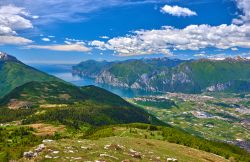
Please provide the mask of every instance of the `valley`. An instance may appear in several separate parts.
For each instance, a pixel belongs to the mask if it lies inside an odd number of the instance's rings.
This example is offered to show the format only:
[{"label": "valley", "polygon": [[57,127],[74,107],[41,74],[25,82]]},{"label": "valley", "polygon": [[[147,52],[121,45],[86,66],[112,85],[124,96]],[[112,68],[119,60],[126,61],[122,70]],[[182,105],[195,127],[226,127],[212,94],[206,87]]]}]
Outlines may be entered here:
[{"label": "valley", "polygon": [[249,150],[250,142],[250,129],[249,125],[250,105],[249,101],[250,101],[249,95],[230,94],[220,93],[215,94],[213,93],[206,93],[197,95],[193,94],[173,93],[166,93],[165,95],[153,96],[142,97],[138,97],[131,99],[127,99],[132,103],[143,108],[149,112],[153,114],[159,119],[166,122],[171,125],[177,127],[181,128],[190,133],[199,136],[209,139],[222,141],[235,144]]},{"label": "valley", "polygon": [[0,0],[0,162],[250,162],[250,0],[120,0]]},{"label": "valley", "polygon": [[[121,161],[125,162],[136,161],[209,161],[249,161],[248,145],[249,137],[249,95],[245,93],[220,93],[208,92],[201,94],[169,93],[148,93],[144,94],[136,93],[129,98],[121,97],[102,88],[92,85],[78,86],[42,72],[24,64],[16,59],[0,60],[4,68],[0,69],[7,77],[1,79],[6,83],[5,94],[0,99],[0,161],[7,162],[12,160],[21,161],[102,161]],[[26,79],[13,81],[13,76],[18,76],[21,70]],[[39,77],[34,79],[34,75]]]}]

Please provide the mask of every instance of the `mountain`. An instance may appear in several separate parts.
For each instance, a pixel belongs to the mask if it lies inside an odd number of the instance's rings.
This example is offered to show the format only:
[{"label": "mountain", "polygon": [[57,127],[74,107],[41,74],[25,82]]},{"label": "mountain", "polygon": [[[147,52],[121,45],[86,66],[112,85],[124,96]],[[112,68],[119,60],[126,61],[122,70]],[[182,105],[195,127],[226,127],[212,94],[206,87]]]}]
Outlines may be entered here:
[{"label": "mountain", "polygon": [[[172,92],[199,93],[209,91],[243,92],[250,92],[250,60],[249,60],[238,57],[236,58],[227,58],[224,60],[212,60],[208,59],[192,60],[185,61],[177,59],[173,60],[165,58],[133,60],[117,62],[111,62],[108,66],[104,66],[94,73],[94,77],[96,78],[96,82],[108,84],[114,86],[145,90],[150,91]],[[83,62],[72,68],[80,74],[81,70],[77,71],[84,65],[85,72],[83,73],[88,77],[93,77],[92,73],[88,71],[87,64]],[[98,64],[96,61],[94,64]]]},{"label": "mountain", "polygon": [[[37,112],[33,115],[25,122],[48,121],[63,123],[67,125],[73,124],[77,125],[86,124],[94,125],[117,124],[136,122],[147,123],[155,122],[159,124],[164,124],[143,110],[132,105],[120,97],[108,91],[94,86],[78,87],[42,72],[28,66],[19,61],[14,57],[1,52],[0,71],[0,86],[1,92],[0,105],[4,110],[6,108],[17,111],[21,111],[24,109],[32,110],[32,113]],[[43,114],[36,113],[43,110]],[[13,115],[6,115],[6,118]]]},{"label": "mountain", "polygon": [[33,81],[42,81],[40,82],[47,81],[60,81],[60,80],[54,77],[39,71],[22,63],[14,57],[2,52],[0,52],[0,97],[1,97],[5,95],[15,88],[28,82]]},{"label": "mountain", "polygon": [[84,62],[83,62],[78,65],[72,67],[73,71],[72,69],[73,74],[83,76],[95,77],[97,75],[105,68],[111,67],[110,66],[114,63],[112,62],[102,61],[88,60]]},{"label": "mountain", "polygon": [[11,56],[5,53],[0,51],[0,61],[14,61],[18,62],[18,60],[13,56]]},{"label": "mountain", "polygon": [[[116,155],[122,160],[126,158],[136,161],[146,160],[147,161],[151,159],[151,154],[156,158],[160,157],[165,160],[168,158],[175,158],[183,161],[198,160],[227,161],[225,158],[234,160],[247,161],[249,160],[247,152],[235,146],[214,141],[209,141],[189,134],[179,129],[169,126],[142,109],[129,103],[122,98],[104,89],[93,86],[78,87],[36,70],[22,63],[9,55],[3,55],[1,61],[2,65],[1,72],[5,78],[5,84],[15,85],[8,90],[9,92],[0,99],[0,141],[0,161],[9,161],[14,160],[27,161],[27,159],[38,161],[61,161],[70,158],[74,160],[79,160],[79,157],[87,161],[89,160],[93,161],[98,160],[117,161]],[[135,60],[130,60],[123,63],[140,67],[144,66],[151,70],[152,67],[145,63],[141,63]],[[179,65],[173,64],[166,68],[161,62],[155,61],[154,65],[161,69],[173,68]],[[133,71],[129,70],[125,73],[130,75]],[[191,153],[199,157],[193,157],[189,155]],[[123,150],[115,150],[120,148],[120,143]],[[138,68],[138,72],[143,71],[143,69]],[[166,151],[171,149],[166,155]],[[108,69],[107,65],[103,65]]]},{"label": "mountain", "polygon": [[67,83],[54,81],[48,82],[35,82],[33,81],[16,88],[0,100],[0,106],[14,110],[29,109],[35,109],[34,114],[28,117],[23,120],[24,123],[49,122],[56,122],[77,128],[86,124],[99,126],[101,125],[118,124],[139,122],[142,123],[147,123],[164,124],[145,111],[130,104],[117,95],[100,88],[93,86],[82,87],[80,88]]}]

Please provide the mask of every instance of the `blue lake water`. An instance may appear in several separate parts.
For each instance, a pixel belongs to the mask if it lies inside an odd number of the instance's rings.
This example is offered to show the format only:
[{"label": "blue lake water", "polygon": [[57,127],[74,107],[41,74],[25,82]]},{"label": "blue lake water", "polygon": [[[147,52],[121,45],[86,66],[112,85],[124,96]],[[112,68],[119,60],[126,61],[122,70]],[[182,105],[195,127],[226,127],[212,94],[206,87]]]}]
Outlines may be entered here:
[{"label": "blue lake water", "polygon": [[71,71],[71,67],[74,65],[57,65],[37,64],[32,64],[29,66],[31,66],[39,70],[55,76],[66,81],[76,85],[78,86],[82,86],[93,85],[103,88],[116,94],[122,97],[127,98],[131,98],[139,96],[154,95],[158,94],[160,93],[149,92],[145,91],[128,89],[124,88],[115,87],[104,84],[100,84],[96,83],[94,79],[72,75]]}]

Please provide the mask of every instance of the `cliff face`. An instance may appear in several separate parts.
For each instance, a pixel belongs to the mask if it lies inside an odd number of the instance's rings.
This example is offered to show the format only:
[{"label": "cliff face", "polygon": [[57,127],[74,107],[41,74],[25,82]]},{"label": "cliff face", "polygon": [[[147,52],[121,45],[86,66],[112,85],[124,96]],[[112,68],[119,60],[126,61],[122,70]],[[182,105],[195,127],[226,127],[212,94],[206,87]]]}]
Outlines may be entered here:
[{"label": "cliff face", "polygon": [[205,59],[193,61],[185,61],[176,63],[176,59],[172,64],[170,60],[166,61],[166,59],[158,59],[157,61],[153,59],[127,61],[114,63],[108,67],[102,68],[93,76],[88,74],[87,76],[96,78],[96,82],[108,84],[114,86],[127,88],[140,89],[150,91],[175,92],[194,93],[199,93],[205,91],[250,91],[250,61],[243,59],[229,59],[218,61]]},{"label": "cliff face", "polygon": [[144,73],[140,75],[138,75],[134,80],[136,81],[131,82],[131,80],[125,79],[121,79],[121,77],[115,75],[110,72],[110,71],[106,70],[102,71],[99,75],[96,76],[96,82],[99,83],[103,83],[108,84],[114,86],[127,88],[138,89],[149,91],[172,91],[170,92],[177,91],[190,91],[192,88],[194,84],[191,77],[191,70],[187,67],[183,70],[178,70],[178,71],[170,69],[160,70],[156,70],[152,72],[150,70],[148,73]]},{"label": "cliff face", "polygon": [[129,88],[129,85],[126,83],[121,81],[108,71],[104,70],[104,71],[100,73],[100,74],[96,76],[96,82],[99,83],[109,84],[110,85],[120,87]]}]

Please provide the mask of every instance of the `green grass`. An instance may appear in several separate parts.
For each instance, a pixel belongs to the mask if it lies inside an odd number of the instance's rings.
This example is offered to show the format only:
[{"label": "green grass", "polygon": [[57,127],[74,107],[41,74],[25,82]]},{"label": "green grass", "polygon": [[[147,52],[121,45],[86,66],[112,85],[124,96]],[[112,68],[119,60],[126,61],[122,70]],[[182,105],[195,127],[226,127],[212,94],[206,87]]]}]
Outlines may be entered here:
[{"label": "green grass", "polygon": [[[249,154],[243,150],[235,146],[222,143],[204,140],[204,139],[195,137],[176,129],[142,124],[129,124],[127,125],[117,125],[102,127],[91,129],[84,133],[82,137],[78,138],[73,138],[63,139],[47,144],[47,150],[40,155],[36,160],[43,161],[55,161],[66,160],[73,157],[74,158],[81,157],[81,160],[90,161],[98,160],[117,161],[128,159],[135,161],[150,161],[150,159],[160,157],[162,161],[167,158],[175,158],[181,161],[207,161],[208,159],[211,161],[226,161],[224,158],[214,155],[215,154],[225,157],[227,159],[235,159],[235,161],[249,161]],[[129,149],[133,149],[141,153],[142,159],[133,158],[129,154]],[[120,150],[104,149],[104,147],[109,144],[115,144],[125,147]],[[100,157],[100,154],[107,154],[114,157]],[[57,158],[52,160],[45,158],[46,155]],[[60,152],[57,154],[53,154],[49,149]]]},{"label": "green grass", "polygon": [[133,137],[140,138],[153,139],[162,140],[182,145],[212,153],[222,156],[226,158],[233,157],[239,160],[245,161],[250,160],[249,153],[235,146],[219,142],[205,140],[205,139],[194,136],[191,135],[175,128],[167,127],[156,126],[152,126],[144,124],[130,124],[124,125],[111,127],[107,127],[99,128],[87,131],[82,138],[92,139],[96,139],[113,136],[126,137]]},{"label": "green grass", "polygon": [[36,136],[32,134],[33,130],[33,129],[25,127],[13,126],[8,126],[6,127],[0,127],[0,161],[3,162],[7,162],[10,160],[18,159],[22,157],[24,151],[28,151],[30,148],[39,144],[40,144],[43,138],[39,137]]},{"label": "green grass", "polygon": [[[183,162],[198,162],[210,160],[211,161],[217,161],[224,162],[228,161],[220,157],[216,156],[212,154],[175,144],[157,140],[142,139],[130,137],[109,137],[96,140],[74,140],[66,139],[57,141],[47,145],[47,149],[55,150],[60,152],[58,154],[54,154],[48,151],[46,151],[37,158],[36,159],[43,162],[59,162],[63,160],[66,161],[77,159],[77,158],[83,161],[90,161],[103,160],[111,162],[115,162],[124,160],[128,159],[132,161],[139,162],[147,162],[152,160],[156,160],[160,158],[160,160],[164,161],[168,158],[175,158]],[[141,153],[143,159],[135,158],[131,157],[129,149],[132,149]],[[109,150],[104,149],[105,146],[110,144],[123,146],[122,150],[107,149]],[[45,159],[46,154],[52,157],[57,157],[57,159]],[[100,157],[101,154],[105,154],[112,157]],[[74,153],[68,152],[70,149]],[[83,149],[87,147],[89,149]]]}]

